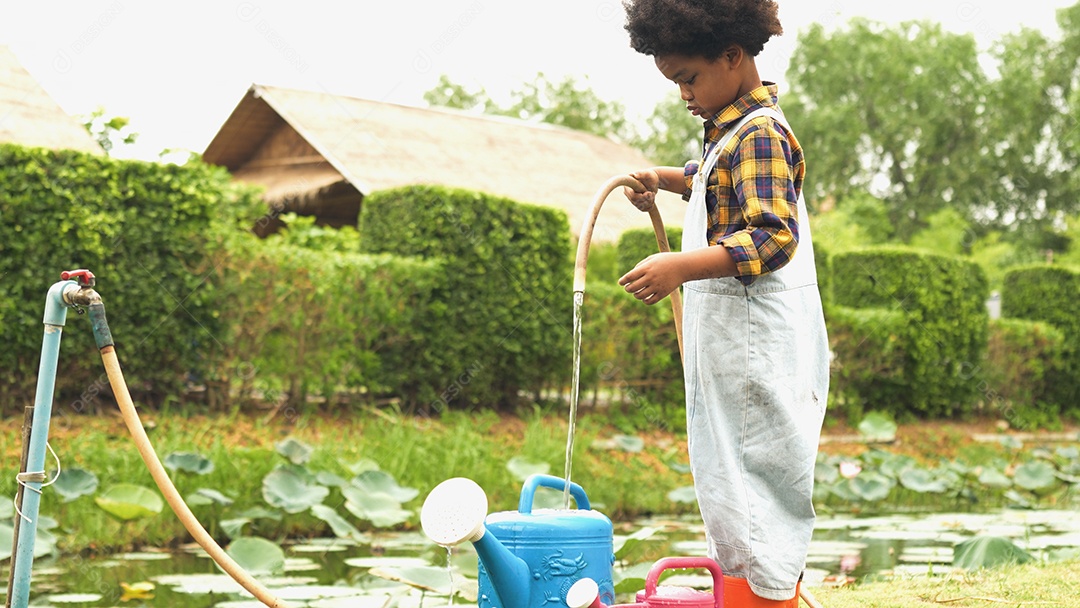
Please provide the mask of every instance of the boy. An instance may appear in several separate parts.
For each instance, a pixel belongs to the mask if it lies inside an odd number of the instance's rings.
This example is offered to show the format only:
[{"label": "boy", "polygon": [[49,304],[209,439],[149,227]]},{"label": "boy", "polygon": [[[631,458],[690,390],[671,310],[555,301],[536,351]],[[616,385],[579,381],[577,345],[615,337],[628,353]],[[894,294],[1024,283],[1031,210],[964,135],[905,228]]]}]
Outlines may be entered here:
[{"label": "boy", "polygon": [[783,32],[772,0],[627,0],[624,4],[632,48],[653,58],[659,71],[678,86],[689,111],[705,120],[704,158],[681,167],[655,167],[632,174],[645,188],[624,193],[642,211],[651,208],[658,188],[682,194],[689,202],[683,228],[683,251],[651,255],[618,280],[621,285],[645,304],[654,304],[681,286],[685,288],[684,336],[688,447],[697,496],[705,527],[709,554],[725,572],[725,605],[742,607],[797,607],[798,589],[815,518],[812,502],[813,473],[828,389],[828,349],[806,212],[800,196],[805,167],[801,147],[777,106],[777,86],[761,81],[754,60],[768,39]]}]

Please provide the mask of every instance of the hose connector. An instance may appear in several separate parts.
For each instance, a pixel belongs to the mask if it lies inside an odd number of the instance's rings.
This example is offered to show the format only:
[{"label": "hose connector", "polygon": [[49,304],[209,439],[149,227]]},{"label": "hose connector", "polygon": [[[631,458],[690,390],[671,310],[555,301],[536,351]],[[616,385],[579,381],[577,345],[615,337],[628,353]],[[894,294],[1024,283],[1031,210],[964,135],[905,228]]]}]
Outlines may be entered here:
[{"label": "hose connector", "polygon": [[65,288],[63,295],[64,302],[76,310],[77,314],[83,314],[82,306],[88,309],[96,342],[99,349],[115,345],[106,319],[104,306],[101,297],[93,288],[97,280],[91,271],[84,269],[61,272],[61,280],[74,280],[77,284],[72,284]]}]

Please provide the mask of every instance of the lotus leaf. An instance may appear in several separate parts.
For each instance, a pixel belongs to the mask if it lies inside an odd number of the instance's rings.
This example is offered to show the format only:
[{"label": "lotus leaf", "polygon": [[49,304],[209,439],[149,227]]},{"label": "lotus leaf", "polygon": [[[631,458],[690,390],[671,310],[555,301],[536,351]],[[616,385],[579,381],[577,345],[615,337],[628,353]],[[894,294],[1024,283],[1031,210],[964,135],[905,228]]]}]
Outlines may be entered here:
[{"label": "lotus leaf", "polygon": [[393,476],[383,471],[365,471],[352,479],[350,484],[366,492],[377,493],[383,493],[391,496],[400,503],[405,503],[416,497],[419,493],[418,489],[399,486]]},{"label": "lotus leaf", "polygon": [[948,486],[945,481],[936,477],[931,471],[917,467],[912,467],[902,471],[899,476],[899,481],[902,486],[913,491],[923,493],[941,493],[946,491]]},{"label": "lotus leaf", "polygon": [[1022,564],[1034,560],[1032,556],[1017,546],[1007,538],[995,536],[979,536],[960,543],[954,547],[953,566],[972,570],[982,568],[988,568],[1006,564]]},{"label": "lotus leaf", "polygon": [[162,498],[156,493],[145,487],[133,484],[122,483],[113,486],[108,490],[95,498],[96,504],[111,515],[123,521],[138,519],[160,513],[164,506]]},{"label": "lotus leaf", "polygon": [[292,463],[296,465],[302,465],[308,462],[313,451],[312,447],[292,437],[289,437],[275,444],[276,451],[287,459]]},{"label": "lotus leaf", "polygon": [[178,470],[204,475],[214,471],[214,465],[212,461],[198,454],[189,452],[173,452],[166,456],[163,462],[164,466],[172,470]]},{"label": "lotus leaf", "polygon": [[411,517],[412,512],[402,509],[399,502],[392,496],[379,492],[368,492],[351,485],[341,488],[341,492],[346,499],[345,508],[351,513],[360,519],[369,521],[375,526],[380,528],[389,527],[405,522]]},{"label": "lotus leaf", "polygon": [[262,489],[264,500],[270,505],[281,509],[288,513],[297,513],[307,510],[313,505],[321,503],[329,494],[329,489],[316,483],[310,474],[298,467],[279,466],[266,475],[263,480]]},{"label": "lotus leaf", "polygon": [[895,440],[897,428],[896,424],[888,415],[878,412],[871,412],[865,416],[858,426],[859,432],[867,442],[891,442]]},{"label": "lotus leaf", "polygon": [[852,494],[865,501],[873,502],[884,499],[888,496],[895,484],[893,480],[879,473],[872,471],[865,471],[852,478],[847,480],[846,483],[850,488]]},{"label": "lotus leaf", "polygon": [[657,528],[648,527],[644,527],[627,536],[618,536],[614,538],[613,547],[613,551],[617,559],[622,559],[635,548],[650,538],[659,531]]},{"label": "lotus leaf", "polygon": [[999,488],[1009,488],[1012,484],[1012,480],[1001,471],[993,467],[983,467],[978,475],[978,482],[985,486]]},{"label": "lotus leaf", "polygon": [[70,502],[82,496],[93,494],[98,486],[98,479],[93,473],[77,467],[62,470],[52,487],[62,498],[63,502]]},{"label": "lotus leaf", "polygon": [[353,539],[359,541],[363,539],[363,535],[351,524],[337,513],[337,511],[325,505],[319,504],[311,507],[311,511],[313,515],[328,524],[335,535],[339,538]]},{"label": "lotus leaf", "polygon": [[206,488],[199,488],[190,496],[185,501],[190,505],[196,505],[207,506],[213,504],[217,504],[226,506],[231,504],[235,501],[217,490]]},{"label": "lotus leaf", "polygon": [[1034,492],[1047,489],[1051,487],[1057,483],[1056,470],[1051,464],[1044,461],[1033,461],[1019,465],[1014,472],[1014,481],[1016,485],[1024,489]]},{"label": "lotus leaf", "polygon": [[283,550],[276,544],[263,538],[253,537],[241,537],[231,542],[226,549],[227,553],[245,570],[252,574],[272,574],[284,572],[285,556]]},{"label": "lotus leaf", "polygon": [[684,486],[671,491],[667,494],[667,498],[672,501],[678,503],[685,503],[690,504],[696,502],[696,493],[693,486]]}]

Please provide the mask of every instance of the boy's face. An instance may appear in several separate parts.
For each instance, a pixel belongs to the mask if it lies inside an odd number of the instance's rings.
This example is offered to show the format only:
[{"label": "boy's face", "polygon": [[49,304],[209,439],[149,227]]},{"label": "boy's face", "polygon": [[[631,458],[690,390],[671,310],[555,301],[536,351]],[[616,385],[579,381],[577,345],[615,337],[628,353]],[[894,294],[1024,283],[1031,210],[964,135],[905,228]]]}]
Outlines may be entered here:
[{"label": "boy's face", "polygon": [[723,109],[739,98],[742,76],[738,67],[741,54],[737,48],[734,53],[730,50],[714,60],[709,60],[703,57],[672,54],[659,55],[655,57],[655,64],[664,76],[679,86],[682,99],[687,103],[687,108],[693,115],[706,119],[711,119]]}]

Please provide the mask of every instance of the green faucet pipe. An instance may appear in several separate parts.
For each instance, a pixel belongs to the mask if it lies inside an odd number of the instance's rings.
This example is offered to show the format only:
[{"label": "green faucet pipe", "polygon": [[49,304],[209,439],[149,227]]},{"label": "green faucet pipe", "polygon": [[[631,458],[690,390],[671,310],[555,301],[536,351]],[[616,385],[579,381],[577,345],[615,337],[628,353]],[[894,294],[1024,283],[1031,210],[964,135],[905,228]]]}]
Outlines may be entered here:
[{"label": "green faucet pipe", "polygon": [[175,487],[155,451],[138,416],[120,367],[100,296],[92,289],[84,288],[66,298],[73,305],[84,305],[88,307],[96,342],[99,349],[108,378],[125,424],[132,436],[138,450],[151,475],[170,507],[193,538],[222,569],[259,601],[270,608],[289,608],[287,604],[275,596],[248,573],[227,554],[199,522]]}]

